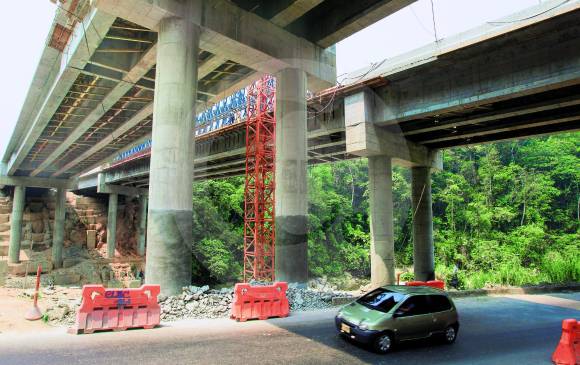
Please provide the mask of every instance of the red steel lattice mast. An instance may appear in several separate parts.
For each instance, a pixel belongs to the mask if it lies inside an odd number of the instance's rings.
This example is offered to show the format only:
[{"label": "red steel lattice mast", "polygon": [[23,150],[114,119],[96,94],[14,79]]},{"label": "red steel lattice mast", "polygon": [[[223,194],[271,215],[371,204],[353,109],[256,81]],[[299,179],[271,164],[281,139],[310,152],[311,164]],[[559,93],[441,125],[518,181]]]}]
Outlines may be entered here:
[{"label": "red steel lattice mast", "polygon": [[247,92],[246,149],[245,194],[244,227],[244,280],[274,281],[275,277],[274,267],[275,237],[275,147],[276,130],[275,107],[276,103],[275,80],[272,76],[265,76],[248,87]]}]

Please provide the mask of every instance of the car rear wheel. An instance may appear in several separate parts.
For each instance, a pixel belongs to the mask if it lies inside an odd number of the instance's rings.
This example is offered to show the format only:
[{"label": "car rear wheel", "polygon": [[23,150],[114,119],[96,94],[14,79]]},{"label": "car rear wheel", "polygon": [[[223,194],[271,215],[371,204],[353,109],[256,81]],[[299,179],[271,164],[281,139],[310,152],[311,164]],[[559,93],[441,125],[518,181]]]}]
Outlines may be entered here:
[{"label": "car rear wheel", "polygon": [[444,333],[444,340],[447,344],[451,344],[454,343],[457,337],[457,327],[455,326],[451,326],[447,327]]},{"label": "car rear wheel", "polygon": [[393,339],[392,335],[388,333],[386,333],[377,337],[374,342],[374,347],[375,351],[379,353],[384,354],[388,353],[392,348],[394,340]]}]

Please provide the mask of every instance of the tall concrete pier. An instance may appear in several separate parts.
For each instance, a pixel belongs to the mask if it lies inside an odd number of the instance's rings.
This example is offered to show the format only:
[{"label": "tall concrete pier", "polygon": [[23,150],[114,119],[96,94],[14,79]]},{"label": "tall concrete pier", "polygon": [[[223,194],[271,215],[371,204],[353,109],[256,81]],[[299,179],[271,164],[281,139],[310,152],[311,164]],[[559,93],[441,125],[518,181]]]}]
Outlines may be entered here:
[{"label": "tall concrete pier", "polygon": [[199,52],[199,28],[189,21],[182,18],[172,17],[161,20],[159,27],[155,94],[152,137],[153,142],[150,169],[149,201],[147,237],[146,283],[161,284],[162,294],[171,295],[179,293],[182,287],[191,284],[191,271],[193,171],[193,122],[195,114],[194,102],[197,92],[197,56]]},{"label": "tall concrete pier", "polygon": [[145,255],[146,241],[147,219],[148,197],[146,194],[141,195],[139,200],[140,202],[139,227],[138,248],[138,253],[141,257]]},{"label": "tall concrete pier", "polygon": [[63,188],[58,188],[56,195],[56,201],[55,214],[54,229],[52,249],[52,261],[55,268],[61,268],[63,264],[63,258],[62,254],[64,241],[64,229],[66,206],[66,190]]},{"label": "tall concrete pier", "polygon": [[431,180],[431,169],[428,167],[412,167],[412,204],[414,216],[413,222],[414,268],[415,280],[423,281],[435,279],[434,266],[433,218],[432,207]]},{"label": "tall concrete pier", "polygon": [[373,156],[368,158],[369,178],[370,229],[371,237],[371,248],[370,252],[371,264],[371,283],[373,287],[394,284],[395,278],[394,243],[393,208],[392,185],[392,167],[391,158],[387,156]]},{"label": "tall concrete pier", "polygon": [[20,261],[19,254],[20,256],[20,249],[22,229],[22,223],[25,201],[25,186],[18,185],[14,187],[13,205],[12,212],[10,219],[11,221],[10,241],[9,246],[9,263],[19,263]]},{"label": "tall concrete pier", "polygon": [[116,245],[116,226],[117,220],[118,198],[118,194],[109,194],[108,209],[107,232],[107,257],[112,259],[115,255]]},{"label": "tall concrete pier", "polygon": [[306,73],[300,69],[287,68],[276,74],[277,83],[276,128],[276,202],[275,206],[276,234],[275,258],[276,268],[276,280],[299,283],[306,283],[308,276],[308,270],[307,259],[308,255],[307,238],[308,210],[307,185],[307,129],[306,106]]}]

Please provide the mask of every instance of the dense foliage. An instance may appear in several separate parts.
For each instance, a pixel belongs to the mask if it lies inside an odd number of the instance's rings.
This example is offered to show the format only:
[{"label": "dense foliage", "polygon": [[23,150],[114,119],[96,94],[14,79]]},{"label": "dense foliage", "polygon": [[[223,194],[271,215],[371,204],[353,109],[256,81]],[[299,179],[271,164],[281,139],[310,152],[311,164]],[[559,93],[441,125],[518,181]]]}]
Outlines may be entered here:
[{"label": "dense foliage", "polygon": [[[455,265],[459,268],[460,285],[467,288],[476,288],[494,284],[520,285],[547,282],[580,281],[580,133],[553,136],[444,150],[444,170],[434,174],[432,185],[437,276],[448,280]],[[370,238],[369,234],[368,175],[366,160],[361,159],[309,167],[309,265],[312,276],[339,277],[346,272],[359,277],[369,276],[370,267],[369,256]],[[194,196],[194,251],[196,259],[194,271],[198,281],[230,281],[239,279],[242,264],[243,206],[243,177],[196,182]],[[393,188],[395,228],[395,245],[398,267],[403,269],[412,267],[412,212],[410,198],[410,170],[396,167],[393,172]]]}]

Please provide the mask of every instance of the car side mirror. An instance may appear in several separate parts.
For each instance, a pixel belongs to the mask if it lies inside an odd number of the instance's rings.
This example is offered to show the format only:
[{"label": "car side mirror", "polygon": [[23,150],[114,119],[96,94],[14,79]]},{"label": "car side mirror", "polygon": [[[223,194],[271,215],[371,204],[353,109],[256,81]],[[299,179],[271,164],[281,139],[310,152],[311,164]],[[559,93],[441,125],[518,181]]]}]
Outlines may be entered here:
[{"label": "car side mirror", "polygon": [[403,311],[399,310],[395,311],[393,314],[393,318],[402,317],[405,313]]}]

